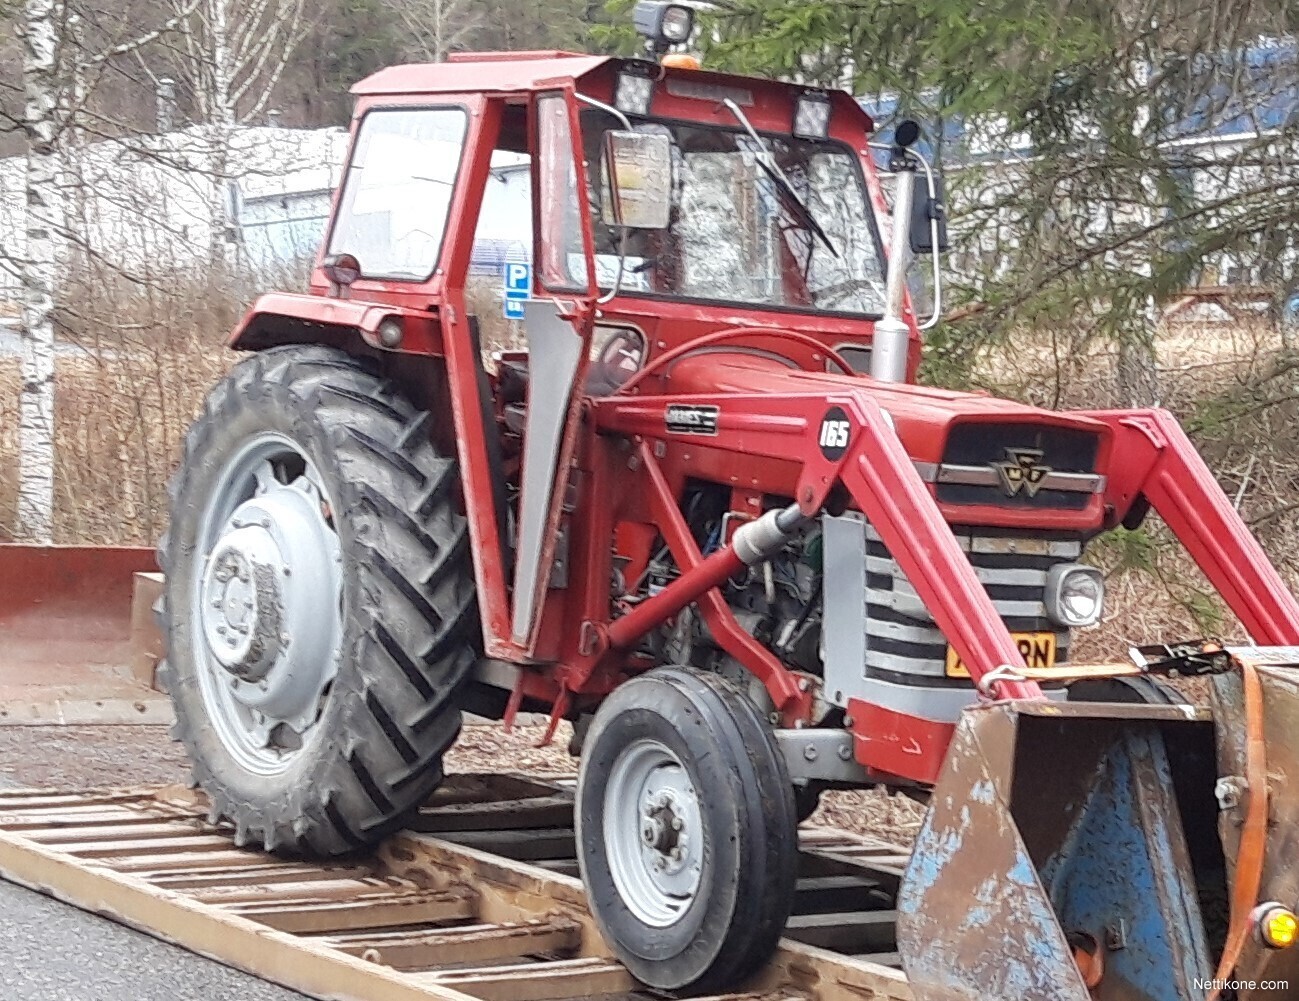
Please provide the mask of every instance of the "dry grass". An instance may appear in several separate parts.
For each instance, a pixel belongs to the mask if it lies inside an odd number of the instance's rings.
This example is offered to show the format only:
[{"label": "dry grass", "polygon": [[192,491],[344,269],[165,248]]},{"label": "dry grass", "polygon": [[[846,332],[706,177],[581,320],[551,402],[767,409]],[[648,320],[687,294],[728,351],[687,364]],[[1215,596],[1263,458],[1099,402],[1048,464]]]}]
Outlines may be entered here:
[{"label": "dry grass", "polygon": [[[57,365],[56,539],[61,542],[153,544],[166,526],[166,483],[179,451],[179,441],[209,387],[234,360],[222,343],[242,308],[243,295],[227,292],[210,279],[180,278],[166,285],[130,286],[87,282],[66,300],[77,304],[60,315],[60,340],[83,350],[61,352]],[[1267,325],[1183,324],[1161,332],[1157,342],[1163,404],[1197,425],[1197,441],[1226,489],[1235,496],[1286,579],[1299,583],[1299,505],[1299,439],[1299,395],[1293,389],[1292,360],[1275,329]],[[1092,555],[1107,571],[1111,597],[1106,622],[1077,636],[1072,656],[1093,661],[1121,656],[1128,645],[1207,632],[1238,637],[1241,630],[1155,519],[1141,536],[1101,541]],[[974,370],[974,380],[1007,395],[1046,406],[1094,408],[1118,405],[1115,352],[1102,344],[1072,341],[1063,333],[1026,332],[1009,348],[985,350]],[[18,359],[0,357],[0,470],[16,470]],[[481,318],[484,351],[516,346],[519,329],[500,315],[499,289],[485,286],[470,290],[471,307]],[[0,477],[0,539],[12,531],[15,505],[15,476]]]},{"label": "dry grass", "polygon": [[[165,528],[167,509],[165,488],[185,430],[200,407],[207,389],[233,360],[221,345],[239,308],[215,301],[215,291],[173,285],[165,296],[156,289],[131,290],[106,303],[102,287],[77,299],[78,307],[59,316],[60,351],[56,359],[56,470],[55,537],[58,542],[153,544]],[[17,470],[18,358],[0,358],[0,469]],[[16,476],[0,479],[0,538],[12,535],[16,511]],[[93,322],[83,318],[95,316],[112,318]]]}]

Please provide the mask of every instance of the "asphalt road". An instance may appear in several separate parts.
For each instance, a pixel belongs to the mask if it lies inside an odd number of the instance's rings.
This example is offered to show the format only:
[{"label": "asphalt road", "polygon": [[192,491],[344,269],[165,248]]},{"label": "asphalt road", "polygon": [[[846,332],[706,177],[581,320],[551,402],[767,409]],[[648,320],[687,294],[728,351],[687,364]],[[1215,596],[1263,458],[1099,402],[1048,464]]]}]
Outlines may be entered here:
[{"label": "asphalt road", "polygon": [[[0,879],[0,1000],[5,1001],[307,1001],[305,996],[264,982],[100,917]],[[0,787],[14,784],[0,776]]]},{"label": "asphalt road", "polygon": [[7,1001],[307,1001],[303,996],[251,977],[97,916],[0,880],[0,997]]}]

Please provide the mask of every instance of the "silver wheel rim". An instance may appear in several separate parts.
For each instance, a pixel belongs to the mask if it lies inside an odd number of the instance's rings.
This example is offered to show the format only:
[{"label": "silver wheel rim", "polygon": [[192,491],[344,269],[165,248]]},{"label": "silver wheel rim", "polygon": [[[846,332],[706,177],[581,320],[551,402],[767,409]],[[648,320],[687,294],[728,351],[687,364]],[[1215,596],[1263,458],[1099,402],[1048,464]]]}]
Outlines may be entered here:
[{"label": "silver wheel rim", "polygon": [[668,927],[683,917],[698,893],[703,867],[703,832],[700,803],[686,768],[669,748],[656,740],[641,739],[626,747],[616,759],[604,791],[602,832],[611,875],[622,901],[639,921],[654,927]]},{"label": "silver wheel rim", "polygon": [[221,468],[200,522],[196,549],[200,564],[191,586],[191,645],[199,686],[210,724],[226,749],[244,769],[267,776],[287,769],[317,728],[328,687],[337,672],[342,634],[342,587],[341,548],[333,520],[333,506],[317,468],[300,446],[281,434],[265,433],[250,440]]}]

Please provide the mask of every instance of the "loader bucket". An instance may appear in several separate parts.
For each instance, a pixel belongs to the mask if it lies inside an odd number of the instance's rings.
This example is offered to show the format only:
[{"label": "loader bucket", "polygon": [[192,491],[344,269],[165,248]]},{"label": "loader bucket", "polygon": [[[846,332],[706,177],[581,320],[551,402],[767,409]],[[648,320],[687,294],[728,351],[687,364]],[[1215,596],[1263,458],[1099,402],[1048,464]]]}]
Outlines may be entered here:
[{"label": "loader bucket", "polygon": [[1223,853],[1217,836],[1216,771],[1213,718],[1209,710],[1183,706],[1082,703],[1008,702],[969,709],[960,721],[898,896],[898,946],[914,995],[922,1001],[1182,1001],[1205,998],[1226,931],[1226,883]]}]

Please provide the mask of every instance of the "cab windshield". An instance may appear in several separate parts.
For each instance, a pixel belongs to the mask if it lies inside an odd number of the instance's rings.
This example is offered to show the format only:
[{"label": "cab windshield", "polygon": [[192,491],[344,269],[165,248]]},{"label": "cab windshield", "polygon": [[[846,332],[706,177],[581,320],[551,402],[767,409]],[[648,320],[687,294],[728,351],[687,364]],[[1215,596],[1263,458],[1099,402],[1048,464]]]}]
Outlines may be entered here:
[{"label": "cab windshield", "polygon": [[[672,143],[672,210],[666,230],[630,230],[621,288],[624,293],[804,310],[873,315],[883,314],[885,278],[870,204],[854,152],[843,144],[763,134],[761,147],[746,131],[658,121],[638,124],[636,130],[667,135]],[[592,110],[581,115],[594,227],[597,279],[602,288],[611,288],[617,273],[622,231],[609,224],[608,186],[603,176],[601,151],[604,131],[622,127],[607,113]],[[570,277],[585,282],[585,267],[579,239],[567,245]],[[775,174],[783,174],[792,190],[786,190]]]}]

